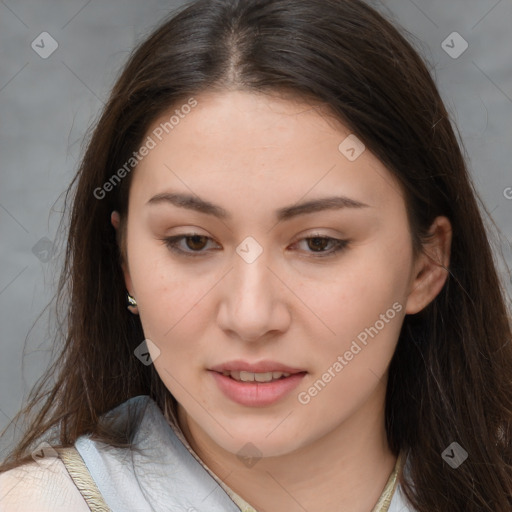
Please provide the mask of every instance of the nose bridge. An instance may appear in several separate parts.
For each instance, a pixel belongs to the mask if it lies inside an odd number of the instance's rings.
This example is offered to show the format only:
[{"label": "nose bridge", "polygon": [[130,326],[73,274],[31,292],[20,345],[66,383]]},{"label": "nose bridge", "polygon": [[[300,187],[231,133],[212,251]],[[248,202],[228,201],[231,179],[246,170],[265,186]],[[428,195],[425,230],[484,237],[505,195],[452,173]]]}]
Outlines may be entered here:
[{"label": "nose bridge", "polygon": [[275,277],[268,267],[272,268],[272,263],[269,252],[252,237],[247,237],[236,249],[237,254],[234,255],[233,268],[229,275],[219,318],[219,322],[222,328],[236,332],[239,338],[256,340],[264,336],[267,331],[285,328],[289,319],[284,310],[282,304],[278,306],[280,299],[277,295],[279,291],[279,286],[276,287]]},{"label": "nose bridge", "polygon": [[254,237],[246,237],[237,247],[232,278],[234,285],[233,289],[238,304],[244,305],[253,302],[260,307],[264,306],[263,301],[272,301],[272,284],[270,281],[272,274],[267,267],[271,265],[269,256],[270,252],[263,247]]}]

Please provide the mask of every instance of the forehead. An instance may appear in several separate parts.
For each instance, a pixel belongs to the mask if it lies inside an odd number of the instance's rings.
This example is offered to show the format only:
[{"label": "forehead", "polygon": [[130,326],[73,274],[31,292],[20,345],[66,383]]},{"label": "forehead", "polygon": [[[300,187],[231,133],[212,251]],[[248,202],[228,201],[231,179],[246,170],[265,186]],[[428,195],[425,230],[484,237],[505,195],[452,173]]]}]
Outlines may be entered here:
[{"label": "forehead", "polygon": [[[228,198],[234,195],[243,196],[254,206],[257,202],[284,202],[297,201],[306,194],[312,197],[337,191],[372,204],[381,204],[401,198],[401,190],[395,178],[373,154],[366,149],[354,160],[350,160],[344,152],[347,145],[353,144],[353,135],[348,128],[328,113],[327,109],[303,100],[278,97],[241,91],[228,91],[196,95],[192,102],[186,100],[175,105],[152,123],[145,136],[154,141],[154,146],[138,164],[132,184],[133,195],[146,197],[163,191],[169,187],[198,194],[202,197]],[[362,148],[356,146],[357,155]]]}]

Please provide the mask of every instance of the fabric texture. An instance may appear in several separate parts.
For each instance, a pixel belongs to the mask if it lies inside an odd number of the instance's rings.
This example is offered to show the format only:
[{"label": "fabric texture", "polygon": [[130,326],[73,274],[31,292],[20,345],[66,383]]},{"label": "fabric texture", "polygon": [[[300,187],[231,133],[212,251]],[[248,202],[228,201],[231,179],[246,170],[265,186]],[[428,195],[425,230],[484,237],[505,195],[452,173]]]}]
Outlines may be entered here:
[{"label": "fabric texture", "polygon": [[133,440],[135,450],[112,447],[83,436],[76,441],[75,446],[84,461],[106,504],[114,512],[162,512],[171,510],[197,512],[241,512],[238,507],[204,468],[189,452],[175,434],[155,402],[146,396],[133,397],[109,413],[112,418],[117,417],[117,428],[121,429],[130,414],[140,415],[141,420]]},{"label": "fabric texture", "polygon": [[[108,508],[113,512],[139,512],[178,510],[194,512],[257,512],[238,496],[204,465],[188,444],[177,424],[166,418],[156,403],[148,396],[133,397],[112,411],[121,423],[127,419],[127,414],[139,412],[141,420],[133,440],[136,450],[129,450],[107,446],[84,435],[78,439],[75,445]],[[395,478],[402,469],[403,461],[401,457],[377,506],[389,506],[386,512],[415,512],[406,503]],[[373,512],[387,509],[375,507]]]},{"label": "fabric texture", "polygon": [[86,465],[75,447],[58,448],[57,451],[70,476],[87,504],[89,508],[92,512],[110,512],[109,508],[105,502],[90,473]]}]

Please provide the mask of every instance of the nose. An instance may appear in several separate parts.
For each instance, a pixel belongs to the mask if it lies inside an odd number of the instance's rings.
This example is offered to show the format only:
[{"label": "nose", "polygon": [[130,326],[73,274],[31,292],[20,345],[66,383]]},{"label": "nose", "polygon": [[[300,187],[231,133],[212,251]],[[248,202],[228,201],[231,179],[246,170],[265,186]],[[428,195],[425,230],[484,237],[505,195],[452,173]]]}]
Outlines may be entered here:
[{"label": "nose", "polygon": [[233,258],[233,267],[223,281],[222,298],[218,313],[217,321],[220,328],[244,341],[252,342],[264,339],[286,331],[290,325],[291,316],[289,308],[290,292],[283,284],[269,259],[267,252],[263,252],[255,261],[249,262],[235,254]]}]

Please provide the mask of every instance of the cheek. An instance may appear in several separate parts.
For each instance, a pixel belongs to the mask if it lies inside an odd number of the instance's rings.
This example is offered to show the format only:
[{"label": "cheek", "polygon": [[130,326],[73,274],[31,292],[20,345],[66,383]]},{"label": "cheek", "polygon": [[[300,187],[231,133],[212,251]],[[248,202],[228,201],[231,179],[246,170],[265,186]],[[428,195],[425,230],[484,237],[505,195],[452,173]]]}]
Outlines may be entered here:
[{"label": "cheek", "polygon": [[159,351],[157,357],[152,356],[155,369],[165,385],[179,402],[190,400],[190,393],[198,400],[202,401],[205,397],[198,393],[196,387],[190,385],[192,376],[190,369],[193,364],[203,360],[207,347],[201,345],[207,325],[212,322],[205,310],[208,290],[213,286],[208,279],[196,279],[193,283],[179,274],[166,273],[157,265],[153,265],[140,275],[141,279],[138,291],[142,307],[139,307],[139,313],[145,336],[157,346]]},{"label": "cheek", "polygon": [[[325,325],[325,340],[330,340],[337,345],[355,337],[361,332],[373,325],[383,316],[395,318],[396,310],[404,308],[411,259],[405,247],[399,246],[400,250],[368,243],[365,247],[358,248],[341,259],[340,264],[335,266],[321,278],[316,275],[308,276],[300,285],[298,293]],[[393,308],[394,303],[400,304]]]},{"label": "cheek", "polygon": [[152,238],[136,225],[129,234],[128,253],[129,271],[138,304],[139,313],[146,337],[157,340],[162,338],[164,333],[168,331],[174,324],[173,320],[186,300],[187,294],[191,294],[191,289],[185,285],[183,276],[172,270],[165,258],[166,254],[161,242]]},{"label": "cheek", "polygon": [[312,375],[301,391],[314,394],[321,388],[323,398],[316,402],[317,406],[342,399],[348,408],[354,406],[375,389],[384,373],[394,353],[405,313],[405,292],[407,288],[408,270],[411,264],[411,255],[407,250],[407,244],[400,244],[396,239],[390,244],[381,244],[378,251],[375,244],[369,244],[345,259],[334,274],[335,278],[318,286],[318,282],[305,283],[302,288],[315,308],[315,313],[329,327],[329,331],[317,322],[317,333],[322,332],[321,337],[310,334],[309,338],[314,341],[307,349],[312,353],[313,369]]},{"label": "cheek", "polygon": [[[307,416],[309,424],[328,431],[342,419],[350,417],[372,394],[385,392],[385,373],[394,353],[405,313],[404,298],[405,280],[400,269],[406,261],[395,260],[390,269],[391,262],[381,256],[376,258],[375,253],[352,264],[350,272],[342,272],[325,290],[328,294],[322,295],[317,289],[317,295],[312,298],[312,303],[316,305],[318,314],[334,333],[329,331],[317,322],[316,332],[322,336],[309,335],[311,342],[305,350],[311,354],[311,372],[297,393],[297,400],[303,414]],[[337,412],[326,416],[326,410]]]},{"label": "cheek", "polygon": [[172,344],[177,340],[184,340],[188,342],[182,347],[176,347],[177,350],[190,350],[193,345],[190,341],[194,337],[194,332],[199,331],[202,323],[206,323],[206,316],[203,308],[207,301],[207,292],[212,286],[211,278],[188,278],[179,272],[173,273],[170,266],[166,272],[157,265],[151,265],[140,277],[140,283],[137,288],[140,305],[139,312],[145,335],[156,342],[164,348]]}]

